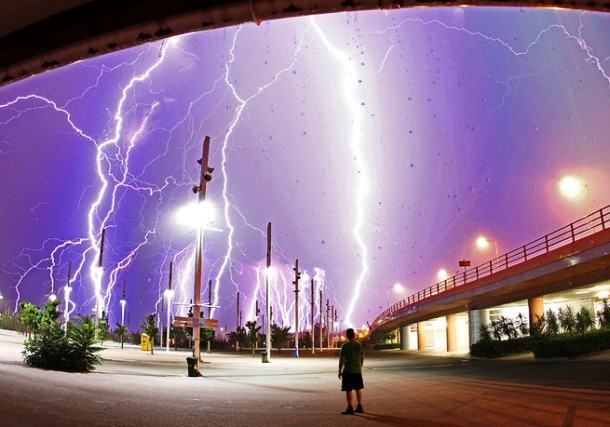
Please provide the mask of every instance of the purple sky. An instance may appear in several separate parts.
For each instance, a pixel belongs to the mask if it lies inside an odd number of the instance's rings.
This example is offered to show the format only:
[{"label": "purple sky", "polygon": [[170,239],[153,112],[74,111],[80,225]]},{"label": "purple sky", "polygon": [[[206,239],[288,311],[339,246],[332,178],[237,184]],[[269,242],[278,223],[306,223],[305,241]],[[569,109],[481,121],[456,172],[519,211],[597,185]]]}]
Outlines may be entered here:
[{"label": "purple sky", "polygon": [[[361,326],[401,297],[389,288],[400,281],[411,293],[435,283],[439,267],[456,272],[459,258],[479,264],[495,254],[478,251],[473,242],[480,233],[496,240],[501,254],[588,214],[587,199],[567,200],[559,194],[557,183],[566,173],[580,177],[588,186],[593,210],[610,201],[610,143],[610,15],[552,10],[474,8],[420,9],[328,15],[247,25],[178,37],[78,63],[0,88],[0,288],[5,306],[14,307],[18,299],[42,304],[54,288],[62,298],[70,261],[73,265],[72,315],[93,312],[96,286],[100,289],[113,326],[120,320],[121,283],[126,282],[126,321],[133,330],[155,309],[168,282],[170,260],[174,260],[174,283],[178,303],[192,299],[194,233],[175,224],[174,213],[179,206],[196,199],[192,192],[204,136],[211,136],[211,166],[216,167],[206,197],[217,207],[216,231],[206,231],[204,281],[213,280],[213,298],[221,307],[213,315],[233,330],[236,322],[236,293],[242,292],[243,322],[252,319],[255,298],[264,306],[260,268],[265,263],[266,223],[273,222],[274,265],[281,271],[273,286],[274,320],[294,325],[291,263],[298,257],[301,268],[313,276],[315,267],[325,272],[315,285],[336,306],[342,325]],[[103,276],[95,280],[100,230],[106,228]],[[301,328],[308,326],[310,285],[308,280],[301,295]],[[184,315],[186,307],[175,305],[171,312]]]}]

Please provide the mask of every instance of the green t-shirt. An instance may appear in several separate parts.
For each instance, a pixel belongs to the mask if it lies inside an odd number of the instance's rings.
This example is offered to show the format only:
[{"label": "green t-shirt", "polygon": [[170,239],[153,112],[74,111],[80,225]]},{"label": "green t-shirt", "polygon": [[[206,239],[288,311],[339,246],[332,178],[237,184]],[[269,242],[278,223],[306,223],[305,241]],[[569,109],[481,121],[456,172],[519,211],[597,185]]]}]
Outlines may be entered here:
[{"label": "green t-shirt", "polygon": [[342,372],[345,373],[361,373],[361,362],[364,351],[363,347],[360,342],[354,340],[345,342],[341,347],[339,357],[345,359]]}]

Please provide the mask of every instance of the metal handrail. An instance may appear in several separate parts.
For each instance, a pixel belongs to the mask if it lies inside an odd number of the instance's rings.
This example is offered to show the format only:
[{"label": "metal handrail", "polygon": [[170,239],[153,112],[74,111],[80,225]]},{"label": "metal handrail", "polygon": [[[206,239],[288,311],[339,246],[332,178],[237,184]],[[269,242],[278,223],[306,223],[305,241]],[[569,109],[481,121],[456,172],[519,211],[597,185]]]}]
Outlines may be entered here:
[{"label": "metal handrail", "polygon": [[580,219],[537,239],[486,262],[421,290],[400,301],[383,311],[375,320],[372,325],[372,329],[386,321],[393,319],[395,313],[419,302],[438,294],[499,272],[537,257],[576,241],[592,234],[610,227],[610,204]]}]

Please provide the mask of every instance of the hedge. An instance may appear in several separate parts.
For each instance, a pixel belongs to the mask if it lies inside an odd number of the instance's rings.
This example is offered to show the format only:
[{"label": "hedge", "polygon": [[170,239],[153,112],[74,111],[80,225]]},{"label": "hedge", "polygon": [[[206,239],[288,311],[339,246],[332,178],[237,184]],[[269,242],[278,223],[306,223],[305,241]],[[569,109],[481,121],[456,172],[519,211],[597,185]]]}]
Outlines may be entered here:
[{"label": "hedge", "polygon": [[390,343],[388,344],[375,344],[373,348],[376,350],[399,349],[397,348],[400,348],[400,344],[398,343]]},{"label": "hedge", "polygon": [[528,336],[519,338],[502,341],[487,339],[482,340],[472,345],[470,349],[471,355],[475,357],[494,358],[502,357],[513,354],[518,354],[532,352],[536,345],[540,340],[542,338]]},{"label": "hedge", "polygon": [[559,335],[540,341],[534,349],[534,354],[536,358],[569,357],[579,356],[580,355],[610,349],[610,330],[604,330],[593,331],[580,335],[574,335],[570,336],[565,334]]}]

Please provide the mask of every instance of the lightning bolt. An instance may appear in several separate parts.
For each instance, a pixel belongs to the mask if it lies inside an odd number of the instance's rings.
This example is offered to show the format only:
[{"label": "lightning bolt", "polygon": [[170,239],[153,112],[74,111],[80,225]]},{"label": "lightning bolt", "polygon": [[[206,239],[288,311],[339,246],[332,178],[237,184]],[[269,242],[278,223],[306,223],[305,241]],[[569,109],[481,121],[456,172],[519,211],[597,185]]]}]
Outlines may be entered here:
[{"label": "lightning bolt", "polygon": [[369,183],[370,173],[365,162],[364,141],[362,128],[356,124],[365,123],[363,104],[355,95],[361,93],[358,83],[358,75],[354,61],[351,61],[349,53],[343,52],[334,46],[313,17],[310,22],[330,54],[335,57],[340,66],[342,77],[342,88],[344,103],[348,112],[347,116],[351,118],[351,125],[348,134],[349,148],[354,159],[356,172],[354,191],[355,196],[354,211],[355,215],[352,234],[359,250],[358,257],[360,261],[360,270],[354,281],[352,294],[343,317],[346,325],[352,326],[351,317],[356,305],[360,298],[362,289],[370,274],[369,259],[369,252],[363,234],[363,230],[366,224],[365,218],[366,212],[366,202],[370,196],[370,187]]},{"label": "lightning bolt", "polygon": [[[244,112],[250,102],[255,99],[276,83],[281,77],[295,67],[300,52],[302,48],[305,36],[309,30],[309,26],[303,32],[293,56],[293,62],[277,72],[271,80],[257,89],[254,93],[249,96],[241,95],[231,80],[231,70],[236,58],[235,52],[237,45],[238,37],[243,27],[239,25],[233,35],[232,44],[229,51],[229,60],[225,68],[224,80],[238,104],[235,109],[235,113],[222,142],[221,151],[221,171],[223,178],[222,196],[224,203],[223,214],[224,222],[228,229],[227,248],[222,262],[214,279],[213,304],[218,306],[220,283],[221,279],[228,270],[231,282],[236,286],[232,276],[232,264],[231,257],[234,247],[234,242],[235,228],[232,222],[230,212],[233,208],[240,216],[245,217],[239,210],[237,206],[232,203],[232,198],[229,192],[229,180],[226,166],[228,161],[229,140],[241,119]],[[213,309],[211,315],[214,318],[215,309]]]}]

